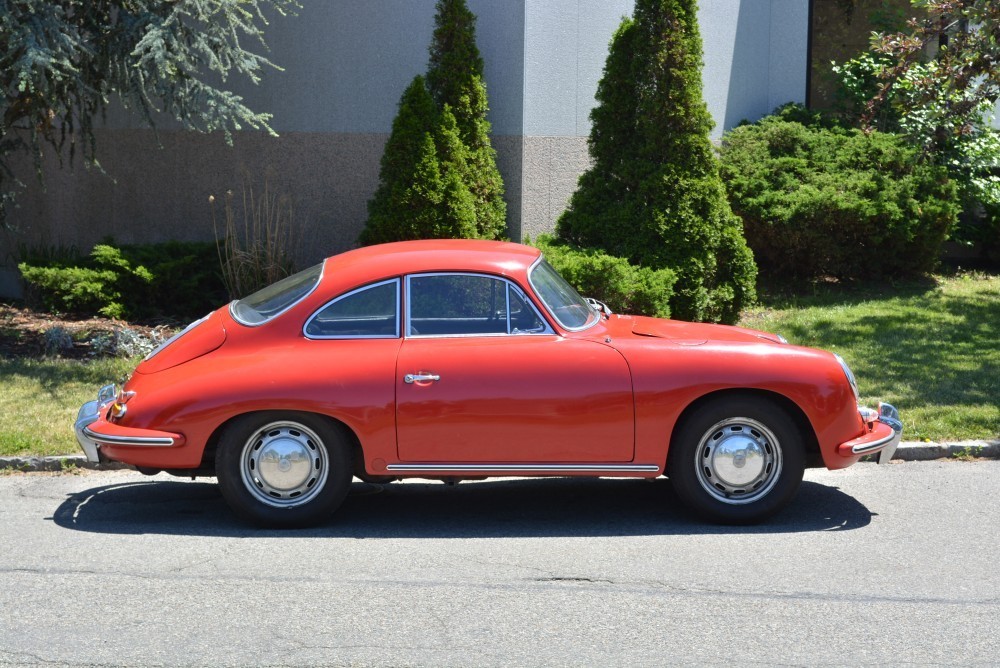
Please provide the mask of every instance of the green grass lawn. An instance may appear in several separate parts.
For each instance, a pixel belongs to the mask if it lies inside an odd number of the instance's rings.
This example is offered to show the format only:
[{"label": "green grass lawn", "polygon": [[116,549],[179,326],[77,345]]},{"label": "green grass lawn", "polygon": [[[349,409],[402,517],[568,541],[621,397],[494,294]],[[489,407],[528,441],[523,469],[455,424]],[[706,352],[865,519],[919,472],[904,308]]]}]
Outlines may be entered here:
[{"label": "green grass lawn", "polygon": [[55,359],[34,359],[12,360],[2,359],[0,363],[0,456],[36,456],[81,454],[73,430],[73,425],[80,407],[84,402],[94,399],[100,386],[112,381],[118,381],[135,366],[135,360],[105,359],[86,361]]},{"label": "green grass lawn", "polygon": [[763,298],[764,306],[744,314],[741,325],[781,333],[793,343],[826,349],[841,354],[857,375],[863,402],[873,406],[879,399],[896,405],[904,422],[904,440],[931,440],[1000,439],[1000,276],[962,274],[951,277],[938,277],[920,282],[854,290],[824,289],[811,296]]},{"label": "green grass lawn", "polygon": [[[901,410],[906,439],[955,440],[1000,438],[1000,276],[967,274],[954,277],[940,277],[916,283],[852,290],[825,288],[810,296],[781,297],[765,296],[761,307],[747,312],[740,324],[782,334],[793,343],[821,348],[842,354],[858,376],[863,402],[873,405],[880,399],[894,404]],[[103,359],[90,361],[52,359],[0,360],[0,456],[64,455],[80,452],[71,428],[81,403],[96,398],[96,390],[104,383],[120,379],[135,366],[136,360]]]}]

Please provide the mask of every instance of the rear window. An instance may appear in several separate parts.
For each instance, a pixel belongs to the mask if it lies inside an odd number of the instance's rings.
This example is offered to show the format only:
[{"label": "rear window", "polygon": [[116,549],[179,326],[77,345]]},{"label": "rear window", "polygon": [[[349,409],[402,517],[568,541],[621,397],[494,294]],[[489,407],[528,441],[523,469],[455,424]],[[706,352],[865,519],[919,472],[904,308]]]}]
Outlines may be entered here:
[{"label": "rear window", "polygon": [[272,284],[240,300],[233,302],[230,308],[231,315],[240,323],[249,326],[260,325],[283,313],[309,294],[317,285],[322,274],[323,264],[321,263]]}]

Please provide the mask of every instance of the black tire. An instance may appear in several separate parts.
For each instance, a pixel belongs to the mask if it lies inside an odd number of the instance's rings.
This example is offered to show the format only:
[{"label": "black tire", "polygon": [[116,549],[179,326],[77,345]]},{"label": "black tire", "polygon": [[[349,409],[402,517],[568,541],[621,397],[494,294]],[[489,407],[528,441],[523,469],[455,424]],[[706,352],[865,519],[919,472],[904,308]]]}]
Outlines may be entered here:
[{"label": "black tire", "polygon": [[741,525],[757,523],[770,517],[785,507],[795,494],[801,482],[805,466],[804,438],[795,422],[781,406],[764,398],[749,396],[735,396],[722,398],[703,404],[686,416],[676,432],[668,454],[667,473],[679,498],[687,506],[703,518],[715,523]]},{"label": "black tire", "polygon": [[241,416],[227,425],[220,436],[216,459],[216,472],[222,495],[235,513],[242,519],[260,526],[275,528],[293,528],[311,526],[327,520],[343,501],[349,489],[352,478],[351,449],[341,427],[318,415],[292,412],[263,412]]}]

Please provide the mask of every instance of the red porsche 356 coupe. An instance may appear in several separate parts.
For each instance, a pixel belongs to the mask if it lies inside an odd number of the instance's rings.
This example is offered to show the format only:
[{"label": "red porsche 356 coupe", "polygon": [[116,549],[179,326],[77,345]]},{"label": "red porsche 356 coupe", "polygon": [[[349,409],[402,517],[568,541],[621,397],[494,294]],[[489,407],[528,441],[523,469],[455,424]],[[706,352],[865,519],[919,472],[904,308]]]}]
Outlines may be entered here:
[{"label": "red porsche 356 coupe", "polygon": [[600,303],[585,300],[545,261],[538,249],[511,243],[472,241],[416,241],[369,247],[340,254],[218,310],[191,325],[146,357],[123,387],[106,386],[81,409],[75,427],[80,444],[90,461],[123,461],[145,472],[217,476],[224,497],[240,517],[267,526],[302,526],[323,521],[342,503],[354,475],[373,482],[408,477],[454,480],[500,476],[568,476],[669,477],[680,499],[707,520],[729,523],[755,523],[775,513],[792,498],[807,466],[848,467],[870,452],[887,462],[900,440],[902,425],[893,406],[859,407],[855,377],[841,358],[828,352],[789,345],[780,336],[746,329],[613,314]]}]

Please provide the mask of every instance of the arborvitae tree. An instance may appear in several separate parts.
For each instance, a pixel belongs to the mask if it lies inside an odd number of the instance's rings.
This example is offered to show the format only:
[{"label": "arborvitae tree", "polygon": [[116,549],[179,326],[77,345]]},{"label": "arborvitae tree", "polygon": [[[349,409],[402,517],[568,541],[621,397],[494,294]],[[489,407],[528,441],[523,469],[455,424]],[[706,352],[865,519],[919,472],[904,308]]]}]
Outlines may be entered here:
[{"label": "arborvitae tree", "polygon": [[454,115],[461,140],[466,148],[467,177],[465,181],[473,197],[476,214],[476,236],[483,238],[502,238],[506,232],[506,206],[503,199],[504,189],[502,179],[496,165],[496,154],[488,138],[492,127],[487,119],[488,99],[484,76],[484,63],[476,44],[475,31],[476,16],[467,8],[465,0],[438,0],[436,7],[435,28],[431,45],[427,81],[432,96],[440,109],[448,105]]},{"label": "arborvitae tree", "polygon": [[380,163],[380,182],[372,200],[368,202],[369,219],[359,241],[365,245],[392,241],[419,238],[433,227],[438,205],[441,198],[442,185],[433,134],[436,111],[422,76],[416,76],[404,92]]},{"label": "arborvitae tree", "polygon": [[369,205],[369,220],[360,237],[361,244],[370,244],[404,240],[458,236],[476,237],[474,200],[464,181],[467,165],[455,118],[448,107],[438,112],[422,76],[416,76],[404,93],[381,163],[380,185]]},{"label": "arborvitae tree", "polygon": [[[423,92],[415,90],[416,79],[404,94],[382,162],[379,187],[369,205],[369,219],[359,241],[364,244],[406,239],[456,237],[498,239],[504,236],[506,229],[506,207],[503,198],[503,183],[496,165],[496,155],[489,141],[490,125],[486,118],[488,107],[482,60],[475,42],[475,17],[468,9],[464,0],[439,0],[427,78],[418,77]],[[416,139],[416,127],[424,136]]]},{"label": "arborvitae tree", "polygon": [[576,245],[597,247],[641,265],[674,270],[678,278],[670,308],[675,318],[735,322],[742,307],[755,297],[756,267],[742,233],[742,223],[730,210],[709,136],[713,122],[701,95],[702,50],[694,0],[637,0],[633,17],[625,19],[614,36],[596,97],[598,104],[591,113],[592,127],[588,143],[594,165],[581,177],[568,209],[558,221],[557,233]]},{"label": "arborvitae tree", "polygon": [[463,238],[493,238],[495,236],[486,234],[480,228],[478,202],[470,187],[473,180],[470,176],[471,167],[468,149],[462,141],[456,118],[453,114],[449,105],[445,104],[440,114],[435,131],[435,142],[441,166],[441,172],[444,188],[442,202],[442,211],[438,217],[439,225],[433,236],[444,237],[452,235]]},{"label": "arborvitae tree", "polygon": [[[485,119],[486,104],[485,87],[480,93],[478,84],[483,80],[484,64],[475,40],[475,15],[468,9],[464,0],[438,0],[436,7],[435,28],[430,49],[430,57],[426,79],[432,96],[440,109],[447,103],[451,106],[462,135],[463,141],[467,142],[476,135],[476,120]],[[469,98],[462,104],[463,98]]]},{"label": "arborvitae tree", "polygon": [[164,111],[186,128],[207,132],[222,130],[228,140],[232,131],[245,127],[270,131],[268,114],[251,111],[241,98],[223,87],[229,76],[237,73],[256,83],[264,66],[272,64],[259,53],[266,50],[263,38],[264,12],[281,15],[299,5],[293,0],[19,0],[0,0],[0,226],[23,183],[14,170],[15,154],[31,155],[40,177],[44,144],[61,158],[79,152],[87,165],[98,165],[94,119],[102,115],[113,98],[135,112],[150,126],[158,109]]}]

